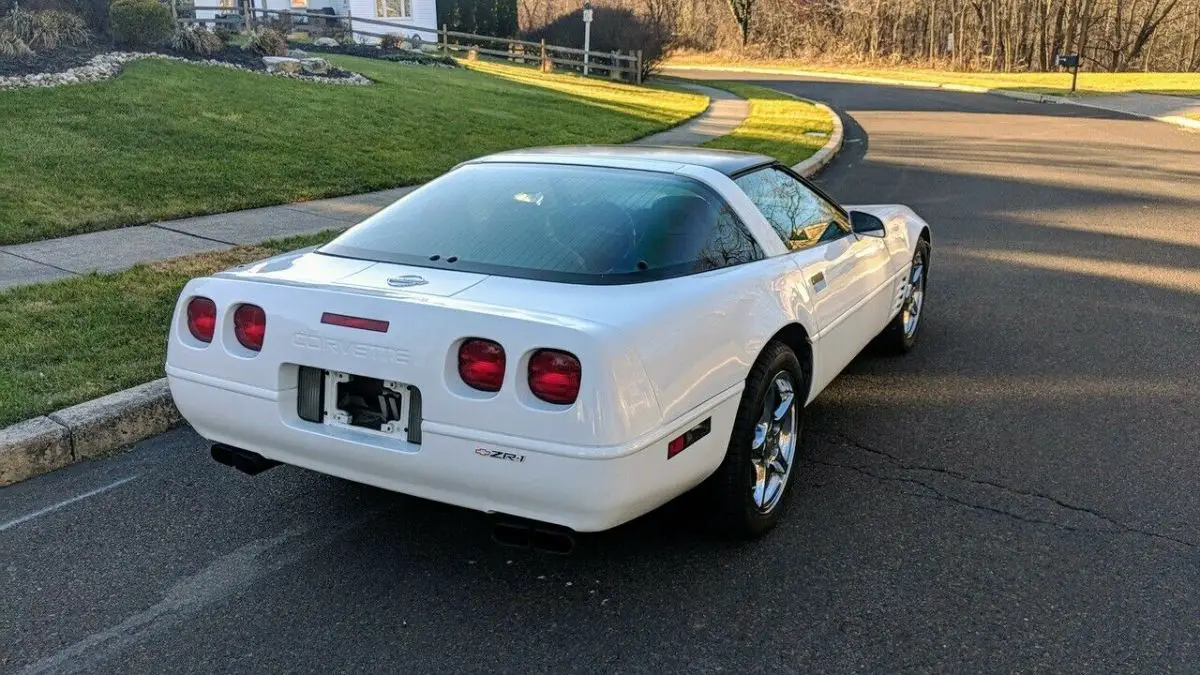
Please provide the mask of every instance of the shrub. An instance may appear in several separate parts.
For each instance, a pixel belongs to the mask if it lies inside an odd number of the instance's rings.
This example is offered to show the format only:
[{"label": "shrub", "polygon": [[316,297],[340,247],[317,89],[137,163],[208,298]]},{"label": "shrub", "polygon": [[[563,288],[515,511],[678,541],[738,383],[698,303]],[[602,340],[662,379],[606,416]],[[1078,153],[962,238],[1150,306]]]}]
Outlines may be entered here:
[{"label": "shrub", "polygon": [[234,32],[229,28],[223,25],[218,25],[214,28],[213,33],[222,43],[227,45],[234,35]]},{"label": "shrub", "polygon": [[203,27],[181,27],[171,38],[170,47],[177,51],[191,53],[203,56],[207,56],[220,51],[225,47],[224,41],[214,33]]},{"label": "shrub", "polygon": [[8,15],[0,19],[0,33],[9,38],[10,45],[15,45],[15,40],[25,44],[27,48],[37,51],[53,51],[61,45],[77,45],[86,44],[90,39],[91,35],[86,23],[82,17],[62,11],[31,12],[23,9],[15,9]]},{"label": "shrub", "polygon": [[35,14],[35,21],[38,29],[29,44],[32,49],[52,51],[60,45],[82,45],[88,43],[92,36],[85,20],[77,15],[61,11],[46,11]]},{"label": "shrub", "polygon": [[[501,37],[512,37],[518,32],[518,0],[438,0],[436,4],[437,16],[437,25],[448,24],[449,30]],[[557,3],[545,3],[547,9],[559,7]],[[565,3],[574,6],[582,3],[577,3]],[[578,30],[582,33],[582,25]]]},{"label": "shrub", "polygon": [[286,56],[288,51],[288,44],[284,35],[272,28],[266,28],[251,35],[244,48],[260,56]]},{"label": "shrub", "polygon": [[119,45],[137,49],[143,49],[163,44],[174,32],[175,26],[168,8],[156,0],[114,0],[110,6],[110,34],[114,42]]},{"label": "shrub", "polygon": [[36,53],[29,48],[25,42],[11,33],[0,31],[0,57],[13,58],[23,58],[32,56]]},{"label": "shrub", "polygon": [[294,21],[291,13],[283,12],[285,13],[273,14],[265,23],[265,28],[276,31],[285,36],[289,35],[294,29]]},{"label": "shrub", "polygon": [[380,47],[384,49],[399,49],[404,41],[404,37],[402,35],[394,33],[387,33],[380,40]]},{"label": "shrub", "polygon": [[39,29],[37,15],[27,10],[15,8],[6,16],[0,17],[0,31],[6,35],[24,42],[28,44]]},{"label": "shrub", "polygon": [[443,65],[451,67],[459,67],[458,62],[451,57],[428,54],[421,54],[413,52],[401,51],[399,52],[380,56],[376,54],[376,57],[389,61],[401,63],[410,63],[424,65]]},{"label": "shrub", "polygon": [[0,0],[0,14],[4,14],[8,7],[17,8],[36,13],[54,10],[64,11],[81,17],[92,31],[101,34],[106,33],[109,7],[109,0]]},{"label": "shrub", "polygon": [[[628,9],[604,6],[594,7],[594,21],[592,27],[590,49],[598,55],[616,50],[627,52],[641,49],[643,58],[643,76],[650,75],[661,61],[672,42],[673,27],[669,20],[658,20],[650,16],[642,17]],[[582,8],[571,13],[563,15],[539,29],[525,32],[522,39],[535,41],[543,39],[550,44],[582,48]]]}]

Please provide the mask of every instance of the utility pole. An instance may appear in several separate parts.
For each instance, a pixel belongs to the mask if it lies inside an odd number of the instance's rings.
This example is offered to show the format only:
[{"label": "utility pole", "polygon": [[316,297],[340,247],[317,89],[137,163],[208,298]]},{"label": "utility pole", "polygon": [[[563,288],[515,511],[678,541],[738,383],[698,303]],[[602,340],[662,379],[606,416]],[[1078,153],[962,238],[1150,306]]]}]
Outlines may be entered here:
[{"label": "utility pole", "polygon": [[583,11],[583,20],[585,25],[584,38],[583,73],[586,77],[589,73],[590,30],[593,17],[593,12],[590,0],[585,0]]}]

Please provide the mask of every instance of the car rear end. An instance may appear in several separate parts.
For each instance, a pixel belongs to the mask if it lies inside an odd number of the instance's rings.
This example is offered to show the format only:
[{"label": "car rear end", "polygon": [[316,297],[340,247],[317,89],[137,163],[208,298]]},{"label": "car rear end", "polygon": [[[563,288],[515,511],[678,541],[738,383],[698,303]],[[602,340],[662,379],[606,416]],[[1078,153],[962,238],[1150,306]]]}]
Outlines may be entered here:
[{"label": "car rear end", "polygon": [[[591,531],[605,529],[647,512],[702,481],[721,462],[737,406],[737,386],[666,420],[646,370],[622,328],[639,319],[612,315],[621,297],[645,299],[657,292],[655,280],[683,277],[715,266],[690,239],[701,228],[692,223],[678,232],[652,230],[662,208],[699,210],[703,227],[716,227],[719,205],[700,187],[647,172],[609,175],[566,167],[538,168],[487,166],[475,172],[459,170],[424,187],[317,251],[292,254],[189,283],[180,297],[171,329],[166,372],[181,414],[207,439],[247,453],[419,497]],[[556,302],[532,302],[511,291],[487,292],[488,279],[515,277],[536,285]],[[596,197],[596,187],[615,187],[621,198]]]},{"label": "car rear end", "polygon": [[172,394],[183,416],[204,438],[273,460],[420,497],[563,525],[579,531],[606,529],[654,508],[705,477],[716,454],[697,448],[668,462],[670,441],[692,427],[693,420],[677,420],[678,434],[664,427],[640,362],[603,328],[583,322],[411,293],[370,294],[333,288],[231,278],[202,278],[185,287],[172,324],[167,369]]}]

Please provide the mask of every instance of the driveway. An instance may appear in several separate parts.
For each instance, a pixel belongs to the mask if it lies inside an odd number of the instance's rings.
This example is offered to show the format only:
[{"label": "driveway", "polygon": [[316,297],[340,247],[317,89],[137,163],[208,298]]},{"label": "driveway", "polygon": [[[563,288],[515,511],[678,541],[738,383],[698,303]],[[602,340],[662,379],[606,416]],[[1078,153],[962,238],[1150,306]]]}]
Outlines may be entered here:
[{"label": "driveway", "polygon": [[820,182],[847,203],[907,202],[935,227],[930,294],[922,344],[905,359],[863,355],[808,410],[804,457],[789,515],[776,532],[756,544],[726,544],[707,537],[680,502],[612,532],[583,538],[574,555],[558,557],[495,547],[485,517],[285,467],[251,479],[211,462],[202,441],[186,428],[156,437],[124,456],[68,468],[0,491],[0,670],[162,672],[919,672],[1196,672],[1200,648],[1200,137],[1165,125],[1068,106],[1022,103],[995,96],[765,77],[773,87],[827,101],[846,114],[847,148]]}]

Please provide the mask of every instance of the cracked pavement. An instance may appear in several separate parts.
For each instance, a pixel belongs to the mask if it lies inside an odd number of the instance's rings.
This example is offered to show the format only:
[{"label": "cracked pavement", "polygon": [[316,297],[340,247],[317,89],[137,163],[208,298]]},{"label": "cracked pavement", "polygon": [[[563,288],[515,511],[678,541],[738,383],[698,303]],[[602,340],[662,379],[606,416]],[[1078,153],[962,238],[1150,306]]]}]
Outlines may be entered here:
[{"label": "cracked pavement", "polygon": [[[992,96],[765,76],[770,86],[829,102],[846,116],[847,147],[819,181],[845,203],[907,203],[935,227],[926,318],[919,348],[902,359],[863,354],[807,409],[803,451],[789,510],[777,531],[750,545],[713,540],[685,498],[609,533],[585,537],[570,557],[542,555],[494,546],[486,517],[282,466],[251,479],[210,461],[204,443],[185,427],[146,441],[125,456],[73,466],[0,491],[0,672],[347,672],[1196,673],[1200,667],[1200,395],[1200,137],[1165,125],[1068,106],[1029,104]],[[92,497],[7,525],[97,489]]]},{"label": "cracked pavement", "polygon": [[844,469],[881,481],[897,483],[902,494],[952,503],[1028,523],[1045,525],[1073,532],[1088,532],[1100,534],[1132,534],[1163,540],[1194,549],[1197,543],[1120,522],[1093,509],[1068,503],[1056,497],[998,483],[991,480],[977,479],[958,471],[937,466],[912,465],[883,450],[867,447],[843,435],[826,433],[824,440],[831,444],[847,446],[851,456],[840,462],[833,457],[808,460],[814,464]]}]

